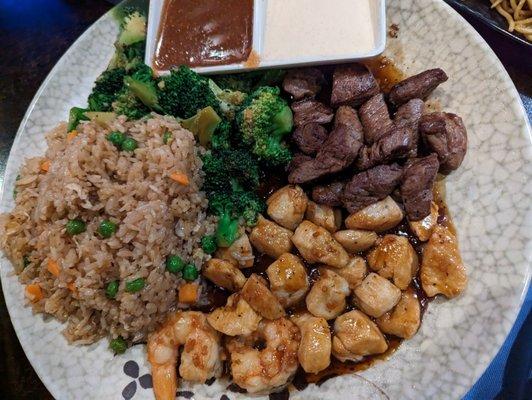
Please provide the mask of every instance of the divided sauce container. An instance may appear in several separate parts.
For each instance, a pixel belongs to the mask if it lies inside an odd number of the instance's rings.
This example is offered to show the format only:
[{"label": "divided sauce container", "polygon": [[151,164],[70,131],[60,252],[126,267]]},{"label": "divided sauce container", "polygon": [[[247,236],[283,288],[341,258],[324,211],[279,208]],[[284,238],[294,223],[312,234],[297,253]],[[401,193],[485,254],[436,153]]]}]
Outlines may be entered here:
[{"label": "divided sauce container", "polygon": [[[316,64],[339,63],[357,61],[377,56],[383,52],[386,44],[386,31],[385,0],[253,0],[253,19],[250,57],[245,61],[237,63],[194,67],[195,72],[206,74],[240,72],[253,69],[300,66]],[[155,63],[155,59],[161,21],[165,0],[150,0],[145,62],[159,75],[169,74],[169,70],[158,69]]]}]

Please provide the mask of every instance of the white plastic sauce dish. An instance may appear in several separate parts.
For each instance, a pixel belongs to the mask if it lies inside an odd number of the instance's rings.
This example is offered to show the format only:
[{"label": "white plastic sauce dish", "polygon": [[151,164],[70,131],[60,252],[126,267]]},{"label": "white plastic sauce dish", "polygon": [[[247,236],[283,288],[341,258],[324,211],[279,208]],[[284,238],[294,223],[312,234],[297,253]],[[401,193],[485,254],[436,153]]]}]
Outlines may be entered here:
[{"label": "white plastic sauce dish", "polygon": [[[377,56],[384,51],[386,44],[386,29],[385,0],[254,0],[253,9],[252,47],[250,59],[240,63],[194,67],[195,72],[206,74],[240,72],[248,70],[281,67],[292,67],[319,64],[344,63],[358,61]],[[155,67],[154,59],[159,38],[159,28],[165,0],[150,0],[145,63],[153,68],[157,75],[169,74],[169,70],[160,70]]]}]

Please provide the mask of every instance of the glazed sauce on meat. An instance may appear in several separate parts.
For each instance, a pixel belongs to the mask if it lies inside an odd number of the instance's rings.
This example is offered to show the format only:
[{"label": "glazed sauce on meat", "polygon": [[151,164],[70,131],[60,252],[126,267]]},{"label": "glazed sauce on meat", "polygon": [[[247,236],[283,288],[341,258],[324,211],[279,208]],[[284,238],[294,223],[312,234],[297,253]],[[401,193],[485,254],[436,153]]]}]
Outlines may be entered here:
[{"label": "glazed sauce on meat", "polygon": [[[388,349],[384,353],[365,357],[359,362],[340,362],[331,355],[331,365],[317,374],[307,374],[300,367],[293,380],[290,388],[301,391],[310,384],[315,384],[319,385],[330,379],[340,375],[357,373],[366,369],[378,362],[388,359],[397,349],[403,340],[395,336],[384,334],[388,344]],[[388,91],[396,83],[405,77],[403,73],[394,66],[392,62],[384,57],[378,57],[366,63],[384,89]],[[445,202],[445,179],[438,179],[434,187],[434,201],[438,204],[439,210],[438,223],[446,226],[455,234],[455,230]],[[259,195],[265,200],[276,191],[287,184],[286,173],[282,170],[276,170],[264,177],[259,188]],[[422,251],[426,242],[421,242],[411,230],[405,218],[399,225],[378,235],[393,234],[407,237],[421,260]],[[265,271],[271,263],[275,261],[272,257],[256,253],[253,267],[241,270],[247,277],[253,273],[265,276]],[[432,298],[428,298],[423,290],[418,275],[410,285],[414,291],[420,303],[421,321]],[[319,277],[318,265],[308,263],[300,257],[308,271],[310,284],[313,284]],[[302,311],[306,311],[306,305],[304,300],[286,311],[289,316]],[[219,288],[215,296],[218,304],[231,294]],[[279,393],[270,395],[270,399],[288,399],[289,391],[285,390]],[[227,389],[235,391],[242,390],[233,384]],[[346,312],[355,308],[352,304],[348,304]],[[328,321],[333,334],[333,321]],[[357,254],[365,258],[367,251]],[[292,252],[299,256],[297,249],[293,248]]]},{"label": "glazed sauce on meat", "polygon": [[253,0],[166,0],[163,9],[154,59],[156,69],[165,70],[181,65],[187,65],[192,67],[233,64],[246,61],[251,51],[252,44]]},{"label": "glazed sauce on meat", "polygon": [[381,56],[364,61],[364,63],[372,73],[378,82],[381,89],[384,93],[388,93],[393,86],[407,77],[400,69],[396,67],[392,60],[384,56]]}]

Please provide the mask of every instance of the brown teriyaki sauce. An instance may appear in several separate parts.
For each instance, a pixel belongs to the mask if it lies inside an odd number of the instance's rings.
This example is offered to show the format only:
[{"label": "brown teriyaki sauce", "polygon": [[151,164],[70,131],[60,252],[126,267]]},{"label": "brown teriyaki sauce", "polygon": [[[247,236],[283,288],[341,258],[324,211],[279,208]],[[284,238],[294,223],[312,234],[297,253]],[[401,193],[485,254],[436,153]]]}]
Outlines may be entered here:
[{"label": "brown teriyaki sauce", "polygon": [[[300,391],[310,384],[320,385],[327,380],[340,375],[356,373],[365,370],[380,361],[388,359],[397,349],[403,340],[393,335],[384,334],[388,344],[387,351],[381,354],[364,357],[360,362],[340,362],[331,355],[331,365],[317,374],[307,374],[300,366],[290,386]],[[387,57],[378,57],[364,62],[375,76],[384,92],[388,92],[393,85],[406,77]],[[283,170],[273,170],[262,178],[258,193],[265,200],[277,190],[288,184],[287,179],[287,172]],[[439,212],[438,223],[443,224],[455,232],[445,201],[445,187],[443,178],[439,176],[434,189],[434,201],[439,205]],[[385,232],[379,233],[380,238],[386,234],[393,234],[407,237],[420,259],[424,245],[411,230],[405,218],[399,225]],[[200,310],[207,312],[225,304],[226,299],[232,293],[208,283],[208,305],[200,308]],[[255,252],[255,261],[253,267],[241,270],[247,278],[253,273],[264,276],[267,268],[275,259],[265,254]],[[420,303],[421,315],[421,320],[432,298],[428,298],[421,287],[419,276],[415,276],[411,285]],[[317,265],[307,263],[301,256],[300,258],[308,270],[310,283],[313,284],[319,277],[319,271]],[[306,305],[304,300],[293,307],[286,310],[289,317],[295,313],[306,310]],[[286,389],[278,393],[270,393],[270,399],[275,400],[289,399],[289,391]],[[246,391],[232,383],[227,388],[228,390],[241,393]],[[331,66],[323,66],[324,75],[332,73]],[[310,187],[303,185],[304,189],[310,197]],[[334,321],[329,321],[331,333],[334,333],[333,325]],[[355,309],[354,305],[348,304],[347,311]],[[326,87],[322,90],[321,97],[326,92],[331,89]],[[357,254],[365,258],[367,251]],[[297,249],[293,248],[292,252],[299,256]],[[344,209],[343,221],[348,216]],[[343,225],[341,229],[346,229]]]}]

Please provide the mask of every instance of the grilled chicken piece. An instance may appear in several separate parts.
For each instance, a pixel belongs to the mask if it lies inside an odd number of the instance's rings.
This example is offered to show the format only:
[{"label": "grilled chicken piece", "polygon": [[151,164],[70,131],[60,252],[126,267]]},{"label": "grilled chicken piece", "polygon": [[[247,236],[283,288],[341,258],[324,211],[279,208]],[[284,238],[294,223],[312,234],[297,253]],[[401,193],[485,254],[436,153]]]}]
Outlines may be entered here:
[{"label": "grilled chicken piece", "polygon": [[467,278],[464,265],[459,252],[457,240],[454,234],[447,227],[437,224],[423,252],[420,273],[422,287],[427,296],[431,297],[441,293],[449,298],[455,297],[462,293],[467,284]]},{"label": "grilled chicken piece", "polygon": [[244,286],[246,279],[242,272],[237,267],[225,260],[215,258],[211,258],[204,266],[202,274],[208,279],[217,285],[230,291],[235,292],[239,290]]},{"label": "grilled chicken piece", "polygon": [[[354,256],[344,268],[334,269],[334,272],[344,278],[348,283],[350,290],[353,290],[362,283],[367,274],[367,267],[365,259],[358,256]],[[324,268],[330,268],[329,266]]]},{"label": "grilled chicken piece", "polygon": [[438,215],[438,206],[435,202],[431,202],[430,210],[430,214],[424,218],[418,221],[408,221],[410,228],[420,241],[428,241],[437,223]]},{"label": "grilled chicken piece", "polygon": [[207,320],[212,327],[218,331],[230,336],[247,335],[257,330],[259,323],[262,319],[239,294],[232,294],[227,300],[226,306],[222,307],[216,309],[207,316]]},{"label": "grilled chicken piece", "polygon": [[400,337],[406,339],[410,339],[418,331],[420,324],[420,305],[417,296],[413,290],[410,288],[401,294],[401,298],[400,300],[393,310],[386,313],[376,320],[376,322],[382,332]]},{"label": "grilled chicken piece", "polygon": [[269,266],[266,271],[270,284],[270,289],[284,307],[293,305],[301,300],[305,295],[309,288],[309,281],[306,270],[300,259],[296,256],[289,253],[285,253]]},{"label": "grilled chicken piece", "polygon": [[292,245],[291,239],[293,235],[293,232],[279,225],[260,216],[259,217],[258,222],[251,232],[250,236],[250,240],[254,247],[261,252],[266,254],[274,258],[277,258],[284,253],[290,252]]},{"label": "grilled chicken piece", "polygon": [[357,212],[350,215],[345,222],[346,227],[350,229],[359,229],[371,231],[381,232],[392,228],[399,224],[403,218],[403,212],[397,203],[389,196],[383,200],[368,206]]},{"label": "grilled chicken piece", "polygon": [[215,254],[216,257],[227,261],[239,268],[248,268],[253,266],[254,260],[253,250],[247,234],[243,233],[229,248],[218,248]]},{"label": "grilled chicken piece", "polygon": [[360,230],[356,230],[351,229],[347,230],[343,230],[335,232],[333,236],[344,248],[344,249],[350,253],[355,253],[366,250],[372,247],[376,241],[378,237],[376,233],[372,231]]},{"label": "grilled chicken piece", "polygon": [[274,320],[285,316],[285,312],[282,306],[278,300],[268,288],[264,279],[253,273],[247,280],[241,292],[242,298],[258,313],[263,317],[267,319]]},{"label": "grilled chicken piece", "polygon": [[386,351],[388,346],[384,337],[374,322],[361,312],[357,310],[353,310],[340,316],[335,320],[334,327],[334,334],[332,344],[332,351],[334,356],[341,361],[359,361],[362,357],[373,354],[380,354]]},{"label": "grilled chicken piece", "polygon": [[287,185],[273,193],[267,200],[267,213],[272,219],[280,225],[292,231],[300,224],[303,219],[307,207],[308,199],[300,186],[292,185]]},{"label": "grilled chicken piece", "polygon": [[301,333],[301,339],[298,351],[298,359],[303,369],[308,373],[317,373],[327,368],[330,363],[331,349],[332,343],[330,330],[327,321],[323,318],[315,317],[308,313],[294,315],[291,319],[299,328]]},{"label": "grilled chicken piece", "polygon": [[340,227],[342,222],[341,220],[342,216],[341,214],[341,210],[332,208],[332,207],[325,205],[321,205],[316,203],[312,201],[309,201],[305,214],[305,219],[310,221],[326,229],[332,233],[336,232]]},{"label": "grilled chicken piece", "polygon": [[324,268],[320,268],[320,277],[311,288],[306,298],[306,303],[308,311],[316,317],[322,317],[328,320],[333,319],[342,313],[345,309],[347,304],[346,299],[350,292],[349,285],[347,281],[339,275],[331,270]]},{"label": "grilled chicken piece", "polygon": [[294,233],[292,240],[295,245],[304,259],[310,263],[322,263],[337,268],[343,268],[349,261],[349,256],[342,246],[332,237],[331,233],[324,228],[305,220],[298,227]]},{"label": "grilled chicken piece", "polygon": [[399,289],[404,290],[407,288],[418,270],[419,264],[418,257],[414,249],[406,237],[388,234],[378,242],[378,245],[370,251],[367,257],[369,268],[383,277],[392,280]]},{"label": "grilled chicken piece", "polygon": [[399,301],[401,294],[401,290],[386,279],[375,273],[370,273],[359,286],[354,289],[355,301],[359,308],[367,314],[373,317],[378,318],[393,308]]}]

